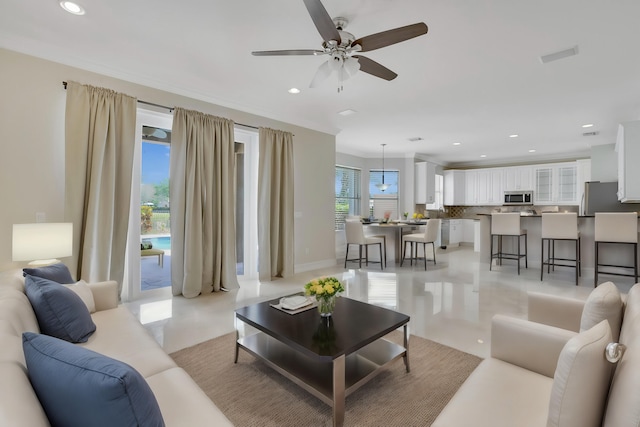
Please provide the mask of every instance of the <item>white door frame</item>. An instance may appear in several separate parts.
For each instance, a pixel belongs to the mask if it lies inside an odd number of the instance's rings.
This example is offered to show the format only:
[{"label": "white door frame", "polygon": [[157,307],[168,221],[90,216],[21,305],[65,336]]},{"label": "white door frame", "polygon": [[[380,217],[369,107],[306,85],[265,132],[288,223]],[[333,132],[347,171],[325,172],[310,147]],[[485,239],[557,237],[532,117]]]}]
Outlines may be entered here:
[{"label": "white door frame", "polygon": [[171,295],[170,287],[145,291],[141,290],[140,256],[139,247],[141,235],[140,230],[140,194],[142,150],[142,125],[168,129],[172,129],[173,115],[169,113],[162,113],[138,107],[137,111],[135,143],[133,167],[128,239],[122,298],[126,301],[131,301],[143,297],[152,297],[158,295]]},{"label": "white door frame", "polygon": [[245,163],[244,172],[245,192],[244,197],[245,201],[244,218],[245,229],[244,236],[244,275],[239,275],[238,279],[254,279],[258,277],[257,266],[258,241],[257,222],[257,211],[258,161],[259,146],[258,143],[258,132],[242,129],[237,127],[234,129],[235,141],[245,144]]}]

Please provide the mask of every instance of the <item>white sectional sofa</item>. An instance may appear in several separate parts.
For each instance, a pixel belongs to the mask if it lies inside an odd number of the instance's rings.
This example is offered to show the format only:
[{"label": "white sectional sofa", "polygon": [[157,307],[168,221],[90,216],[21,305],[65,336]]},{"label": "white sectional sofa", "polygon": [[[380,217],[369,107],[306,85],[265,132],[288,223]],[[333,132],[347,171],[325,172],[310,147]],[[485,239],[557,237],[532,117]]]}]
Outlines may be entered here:
[{"label": "white sectional sofa", "polygon": [[[640,284],[634,285],[627,296],[618,297],[618,304],[608,282],[609,292],[603,292],[599,286],[586,301],[534,293],[529,293],[529,321],[499,315],[494,317],[492,325],[491,356],[483,361],[469,377],[437,418],[431,427],[596,427],[640,427]],[[618,363],[606,362],[605,351],[608,342],[618,342],[627,347]]]},{"label": "white sectional sofa", "polygon": [[[118,303],[116,282],[89,284],[95,303],[95,312],[90,315],[97,328],[86,343],[75,344],[126,363],[139,372],[146,381],[156,399],[166,426],[232,426],[230,422],[197,385],[185,371],[177,366],[129,311]],[[23,351],[22,332],[40,332],[37,319],[26,295],[21,271],[0,273],[0,426],[23,427],[49,426],[50,424],[30,382]]]}]

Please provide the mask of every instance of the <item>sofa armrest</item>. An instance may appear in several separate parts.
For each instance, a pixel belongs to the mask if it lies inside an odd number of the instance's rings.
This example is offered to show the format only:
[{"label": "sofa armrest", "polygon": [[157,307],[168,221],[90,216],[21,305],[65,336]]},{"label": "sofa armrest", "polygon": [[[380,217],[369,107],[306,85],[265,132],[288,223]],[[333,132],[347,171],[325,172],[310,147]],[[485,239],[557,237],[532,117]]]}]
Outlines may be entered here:
[{"label": "sofa armrest", "polygon": [[103,282],[89,283],[88,285],[92,292],[94,299],[96,311],[101,311],[116,308],[118,305],[118,285],[116,281],[105,281]]},{"label": "sofa armrest", "polygon": [[582,313],[584,307],[585,301],[576,299],[534,292],[528,292],[528,320],[535,322],[576,332],[579,333]]},{"label": "sofa armrest", "polygon": [[560,353],[567,342],[578,333],[564,329],[516,318],[500,315],[495,315],[492,320],[491,343],[491,357],[501,360],[548,377],[553,378]]}]

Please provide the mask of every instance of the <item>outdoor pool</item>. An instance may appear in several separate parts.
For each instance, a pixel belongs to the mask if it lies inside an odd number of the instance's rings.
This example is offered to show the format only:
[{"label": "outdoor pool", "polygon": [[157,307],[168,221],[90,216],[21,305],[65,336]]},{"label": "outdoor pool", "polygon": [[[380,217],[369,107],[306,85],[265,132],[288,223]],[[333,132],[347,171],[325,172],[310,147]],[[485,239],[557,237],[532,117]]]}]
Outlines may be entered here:
[{"label": "outdoor pool", "polygon": [[170,236],[166,236],[154,237],[149,238],[142,236],[142,240],[151,242],[153,249],[171,250],[171,238]]}]

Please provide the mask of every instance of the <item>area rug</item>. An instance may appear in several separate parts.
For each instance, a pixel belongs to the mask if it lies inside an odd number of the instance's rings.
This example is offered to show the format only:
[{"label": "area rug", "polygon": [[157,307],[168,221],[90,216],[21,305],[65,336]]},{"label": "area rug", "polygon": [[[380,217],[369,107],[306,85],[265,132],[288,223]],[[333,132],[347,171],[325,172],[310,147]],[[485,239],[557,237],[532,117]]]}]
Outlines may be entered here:
[{"label": "area rug", "polygon": [[[332,426],[332,412],[330,407],[241,349],[238,364],[233,363],[235,339],[235,332],[170,354],[178,365],[186,370],[224,414],[238,427]],[[406,373],[404,364],[401,359],[394,362],[368,383],[346,398],[345,426],[383,426],[387,427],[430,426],[459,387],[480,362],[480,358],[431,341],[411,335],[409,343],[409,352],[411,372]],[[402,335],[397,331],[387,336],[391,340],[401,344]]]}]

